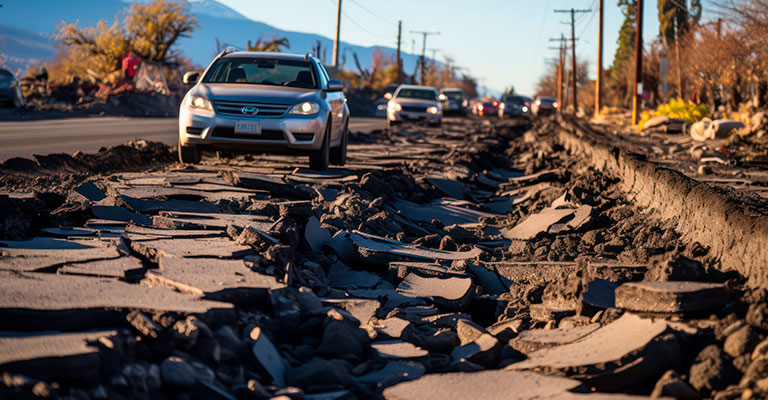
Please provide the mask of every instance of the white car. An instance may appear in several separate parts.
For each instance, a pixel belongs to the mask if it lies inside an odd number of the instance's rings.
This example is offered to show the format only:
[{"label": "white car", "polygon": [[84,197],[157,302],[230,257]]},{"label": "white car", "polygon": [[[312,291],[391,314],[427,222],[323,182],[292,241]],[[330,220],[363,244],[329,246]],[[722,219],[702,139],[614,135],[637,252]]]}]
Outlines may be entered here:
[{"label": "white car", "polygon": [[392,126],[401,122],[418,121],[425,121],[431,126],[439,126],[441,123],[442,113],[442,109],[438,99],[438,92],[434,87],[410,85],[401,85],[394,93],[387,105],[387,115],[388,125]]}]

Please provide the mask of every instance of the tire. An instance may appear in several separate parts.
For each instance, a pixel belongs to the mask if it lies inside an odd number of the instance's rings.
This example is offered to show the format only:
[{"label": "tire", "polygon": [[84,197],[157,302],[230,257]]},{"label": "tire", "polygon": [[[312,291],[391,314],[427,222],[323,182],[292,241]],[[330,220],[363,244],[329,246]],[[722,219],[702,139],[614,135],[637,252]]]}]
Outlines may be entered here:
[{"label": "tire", "polygon": [[329,145],[330,137],[331,121],[329,117],[327,124],[327,127],[325,131],[322,144],[320,149],[312,151],[309,156],[309,163],[310,169],[320,171],[324,171],[328,168],[330,155],[330,150]]},{"label": "tire", "polygon": [[330,163],[333,165],[342,166],[346,165],[347,157],[348,138],[349,134],[348,125],[346,125],[342,133],[340,145],[330,150]]},{"label": "tire", "polygon": [[179,162],[187,164],[198,164],[201,160],[201,151],[199,148],[192,146],[186,146],[178,145],[179,158]]}]

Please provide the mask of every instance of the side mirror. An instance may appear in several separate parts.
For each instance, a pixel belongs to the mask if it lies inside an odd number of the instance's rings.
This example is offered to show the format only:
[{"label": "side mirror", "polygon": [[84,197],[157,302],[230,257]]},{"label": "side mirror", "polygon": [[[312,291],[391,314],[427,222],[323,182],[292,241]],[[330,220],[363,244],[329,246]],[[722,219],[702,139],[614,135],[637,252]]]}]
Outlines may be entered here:
[{"label": "side mirror", "polygon": [[388,100],[391,100],[393,98],[393,94],[389,92],[385,93],[383,97]]},{"label": "side mirror", "polygon": [[445,94],[440,94],[438,97],[439,100],[441,101],[445,101],[447,98]]},{"label": "side mirror", "polygon": [[328,84],[327,92],[339,92],[343,91],[343,86],[341,82],[337,80],[330,80]]},{"label": "side mirror", "polygon": [[185,73],[183,77],[183,83],[186,84],[193,84],[197,83],[197,82],[200,77],[200,72],[198,71],[191,71],[186,73]]}]

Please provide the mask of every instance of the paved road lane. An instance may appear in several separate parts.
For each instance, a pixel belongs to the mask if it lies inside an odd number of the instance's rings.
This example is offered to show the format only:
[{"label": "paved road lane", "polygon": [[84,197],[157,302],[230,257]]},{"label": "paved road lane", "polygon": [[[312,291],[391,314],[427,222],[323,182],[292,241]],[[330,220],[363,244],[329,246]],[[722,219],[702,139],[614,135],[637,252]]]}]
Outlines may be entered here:
[{"label": "paved road lane", "polygon": [[[86,152],[95,152],[102,147],[109,147],[121,144],[131,139],[137,138],[174,144],[177,140],[177,118],[127,118],[105,117],[103,118],[81,118],[29,121],[0,122],[0,162],[15,157],[29,157],[34,154],[73,153],[79,150]],[[350,130],[368,132],[375,129],[382,129],[386,127],[385,119],[365,118],[353,118],[350,123]]]}]

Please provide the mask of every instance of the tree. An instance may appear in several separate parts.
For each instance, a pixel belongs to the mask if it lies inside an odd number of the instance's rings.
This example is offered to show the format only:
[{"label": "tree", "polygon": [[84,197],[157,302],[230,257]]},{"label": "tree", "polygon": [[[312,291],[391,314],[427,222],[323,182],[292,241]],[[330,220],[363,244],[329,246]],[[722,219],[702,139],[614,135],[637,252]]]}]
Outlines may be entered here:
[{"label": "tree", "polygon": [[66,60],[70,64],[66,70],[73,72],[89,69],[95,73],[99,78],[104,79],[111,73],[120,69],[122,60],[132,48],[132,44],[130,40],[124,33],[120,24],[118,14],[112,24],[108,24],[106,20],[100,20],[94,27],[78,28],[78,22],[70,24],[63,22],[58,26],[59,31],[57,36],[68,48],[68,52],[59,55],[59,59]]},{"label": "tree", "polygon": [[676,68],[677,92],[678,97],[684,97],[684,88],[681,67],[680,39],[687,34],[693,26],[697,26],[701,16],[702,8],[700,0],[692,0],[689,7],[686,0],[658,0],[657,2],[660,36],[663,46],[664,52],[669,60],[672,46],[674,46],[675,55],[674,62]]},{"label": "tree", "polygon": [[189,3],[185,1],[155,0],[149,3],[133,3],[128,10],[124,23],[125,31],[132,44],[132,51],[144,60],[159,63],[165,66],[178,66],[182,63],[180,51],[171,49],[179,38],[187,38],[191,36],[195,29],[199,27],[196,18],[189,13]]},{"label": "tree", "polygon": [[57,38],[63,43],[70,54],[59,57],[70,63],[77,62],[82,66],[70,65],[70,71],[89,70],[101,79],[106,79],[113,73],[120,70],[122,58],[132,51],[144,60],[159,63],[166,67],[177,67],[188,62],[173,47],[179,38],[190,37],[198,25],[195,17],[190,15],[188,2],[155,0],[145,4],[135,3],[116,14],[114,22],[110,24],[105,20],[99,20],[95,26],[79,27],[78,22],[70,23],[63,21],[57,25]]},{"label": "tree", "polygon": [[250,40],[248,40],[247,47],[247,51],[274,52],[281,52],[282,48],[290,49],[290,43],[288,39],[284,37],[278,38],[273,35],[268,39],[263,36],[259,38],[256,42],[252,44]]},{"label": "tree", "polygon": [[617,104],[625,104],[629,102],[630,89],[633,85],[630,81],[631,72],[627,61],[632,58],[634,53],[635,27],[635,17],[637,6],[637,0],[619,0],[618,5],[624,16],[624,20],[620,29],[619,36],[617,41],[618,45],[613,62],[609,70],[608,78],[606,87]]}]

